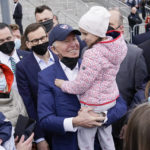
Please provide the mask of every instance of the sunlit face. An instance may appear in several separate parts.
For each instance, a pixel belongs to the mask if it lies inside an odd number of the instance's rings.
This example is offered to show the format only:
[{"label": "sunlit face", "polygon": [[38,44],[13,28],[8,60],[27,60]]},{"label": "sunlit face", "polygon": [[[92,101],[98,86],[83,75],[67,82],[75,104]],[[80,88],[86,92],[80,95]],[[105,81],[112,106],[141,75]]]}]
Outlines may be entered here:
[{"label": "sunlit face", "polygon": [[86,43],[88,47],[89,47],[96,42],[99,38],[99,37],[88,32],[81,28],[80,29],[82,41],[83,39]]},{"label": "sunlit face", "polygon": [[52,11],[46,9],[41,13],[37,13],[35,14],[36,22],[39,23],[44,22],[48,20],[53,19],[53,15]]},{"label": "sunlit face", "polygon": [[67,36],[67,38],[63,41],[55,41],[53,44],[52,49],[55,54],[58,55],[59,58],[61,59],[63,57],[75,58],[79,56],[79,43],[75,35],[76,34],[71,33],[71,34]]},{"label": "sunlit face", "polygon": [[1,45],[6,42],[13,41],[14,41],[14,38],[10,30],[8,29],[10,28],[5,27],[4,29],[0,29],[0,45]]}]

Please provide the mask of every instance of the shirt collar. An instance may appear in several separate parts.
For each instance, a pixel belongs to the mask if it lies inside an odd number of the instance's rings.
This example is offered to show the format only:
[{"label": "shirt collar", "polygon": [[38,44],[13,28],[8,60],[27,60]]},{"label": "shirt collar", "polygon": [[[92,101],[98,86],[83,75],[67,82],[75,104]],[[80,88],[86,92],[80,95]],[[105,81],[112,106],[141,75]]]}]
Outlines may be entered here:
[{"label": "shirt collar", "polygon": [[[33,54],[35,58],[38,63],[38,64],[42,61],[44,61],[38,57],[34,51]],[[54,58],[51,52],[48,50],[48,52],[50,56],[49,62],[50,61],[54,62]]]}]

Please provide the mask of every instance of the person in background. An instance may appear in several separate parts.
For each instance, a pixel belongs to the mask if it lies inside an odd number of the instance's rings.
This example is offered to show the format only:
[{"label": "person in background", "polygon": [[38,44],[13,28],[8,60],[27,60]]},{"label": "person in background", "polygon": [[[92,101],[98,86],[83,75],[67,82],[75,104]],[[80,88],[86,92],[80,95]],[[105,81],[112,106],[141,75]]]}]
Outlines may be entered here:
[{"label": "person in background", "polygon": [[9,26],[12,31],[13,37],[14,35],[15,49],[20,49],[21,43],[21,34],[19,28],[20,27],[16,24],[10,24]]},{"label": "person in background", "polygon": [[124,146],[123,150],[149,150],[150,148],[150,144],[149,140],[150,136],[150,117],[149,118],[150,110],[150,103],[148,102],[145,103],[140,105],[139,105],[133,110],[132,111],[129,118],[127,125],[127,128],[125,133],[124,142]]},{"label": "person in background", "polygon": [[[144,80],[147,76],[148,75],[145,60],[144,58],[142,49],[139,48],[135,45],[131,44],[127,44],[128,50],[127,49],[127,54],[125,58],[121,64],[120,67],[119,71],[116,78],[117,83],[121,95],[127,103],[127,104],[128,110],[132,104],[133,106],[135,94],[142,88],[142,85]],[[116,148],[116,150],[122,150],[123,148],[123,142],[121,133],[124,133],[121,131],[123,131],[126,118],[126,116],[124,116],[115,123],[113,125],[113,129],[112,131]],[[122,32],[122,34],[124,33],[123,18],[123,17],[119,10],[117,9],[112,9],[109,11],[111,15],[110,17],[110,21],[109,25],[111,28],[111,30],[116,30]]]},{"label": "person in background", "polygon": [[142,23],[142,19],[140,18],[136,7],[132,7],[131,10],[131,12],[128,17],[129,26],[131,27],[131,31],[129,32],[132,32],[132,36],[139,34],[139,28],[137,25],[136,27],[134,26]]},{"label": "person in background", "polygon": [[6,65],[13,71],[14,75],[14,80],[13,85],[12,89],[13,88],[17,90],[18,90],[17,88],[15,75],[16,71],[16,62],[17,64],[20,60],[28,55],[28,52],[23,51],[18,49],[17,51],[15,48],[14,37],[12,31],[8,25],[4,23],[0,23],[0,59],[1,63],[2,63]]},{"label": "person in background", "polygon": [[15,89],[12,89],[12,86],[14,77],[13,73],[9,67],[4,64],[1,64],[0,62],[0,109],[8,120],[11,122],[13,127],[17,126],[16,125],[19,114],[21,114],[25,116],[27,116],[27,113],[23,102],[22,99],[19,94]]},{"label": "person in background", "polygon": [[15,21],[15,22],[19,27],[20,33],[23,34],[23,30],[22,21],[23,16],[22,11],[22,6],[19,2],[19,0],[14,0],[14,7],[13,18]]},{"label": "person in background", "polygon": [[53,19],[54,21],[54,15],[51,8],[46,5],[42,5],[35,8],[35,16],[36,22],[42,24],[45,28],[47,33],[49,33],[51,29],[52,29],[54,24]]}]

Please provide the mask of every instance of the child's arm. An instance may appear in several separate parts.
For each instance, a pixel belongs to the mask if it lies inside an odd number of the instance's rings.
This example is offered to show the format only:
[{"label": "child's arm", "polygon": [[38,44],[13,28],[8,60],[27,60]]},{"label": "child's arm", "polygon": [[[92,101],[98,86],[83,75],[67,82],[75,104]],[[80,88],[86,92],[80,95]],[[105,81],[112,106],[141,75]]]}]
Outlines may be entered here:
[{"label": "child's arm", "polygon": [[100,58],[98,58],[98,56],[94,54],[93,56],[93,51],[87,50],[84,55],[84,59],[83,60],[78,74],[76,79],[73,81],[65,81],[60,85],[62,86],[60,86],[63,91],[68,93],[75,94],[81,94],[88,90],[93,84],[94,81],[97,77],[101,69]]},{"label": "child's arm", "polygon": [[1,142],[3,143],[7,141],[10,137],[11,136],[12,126],[10,122],[8,121],[4,121],[4,117],[5,118],[3,114],[0,112],[0,140],[3,140]]}]

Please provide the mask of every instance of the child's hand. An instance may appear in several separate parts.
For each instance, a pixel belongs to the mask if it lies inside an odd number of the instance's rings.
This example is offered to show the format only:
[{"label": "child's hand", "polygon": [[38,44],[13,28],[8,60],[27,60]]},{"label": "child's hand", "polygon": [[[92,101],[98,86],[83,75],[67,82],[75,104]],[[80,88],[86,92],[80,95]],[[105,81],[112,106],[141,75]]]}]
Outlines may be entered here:
[{"label": "child's hand", "polygon": [[60,79],[56,79],[55,81],[55,85],[60,88],[61,88],[62,84],[63,84],[64,80]]},{"label": "child's hand", "polygon": [[1,145],[3,141],[2,140],[1,138],[0,140],[0,145]]}]

